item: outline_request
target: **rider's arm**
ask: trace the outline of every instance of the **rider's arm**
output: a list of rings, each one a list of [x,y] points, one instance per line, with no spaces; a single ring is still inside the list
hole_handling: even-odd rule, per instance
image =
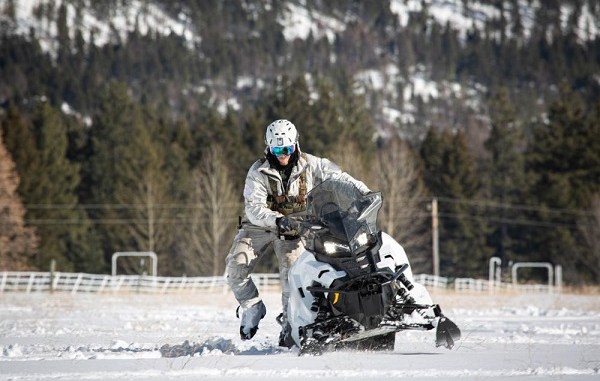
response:
[[[249,222],[257,226],[268,228],[276,228],[276,218],[282,216],[281,214],[272,210],[267,207],[268,187],[268,178],[257,170],[261,165],[260,161],[252,166],[248,172],[245,182],[243,194],[245,202],[245,214]]]
[[[356,185],[356,186],[364,195],[372,191],[362,182],[356,179],[349,174],[341,170],[339,166],[326,158],[317,158],[317,166],[316,171],[318,176],[324,181],[330,178],[342,180],[350,182]]]

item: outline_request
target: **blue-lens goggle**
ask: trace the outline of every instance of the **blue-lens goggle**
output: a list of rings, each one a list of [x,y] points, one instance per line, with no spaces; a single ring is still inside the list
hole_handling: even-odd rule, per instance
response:
[[[277,157],[284,156],[289,156],[293,153],[295,149],[295,145],[291,145],[289,146],[282,146],[270,147],[270,151],[273,155]]]

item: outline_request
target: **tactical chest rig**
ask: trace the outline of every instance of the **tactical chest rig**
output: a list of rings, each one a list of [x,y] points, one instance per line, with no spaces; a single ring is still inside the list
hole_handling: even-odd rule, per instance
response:
[[[277,179],[269,178],[269,185],[272,193],[267,197],[267,207],[284,215],[299,212],[306,210],[306,196],[307,192],[306,179],[306,171],[303,171],[298,179],[299,183],[299,191],[297,196],[278,195],[278,184]]]

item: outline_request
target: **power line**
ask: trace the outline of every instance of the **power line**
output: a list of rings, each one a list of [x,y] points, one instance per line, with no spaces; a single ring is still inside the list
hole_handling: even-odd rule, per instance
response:
[[[202,209],[206,207],[198,203],[170,203],[164,204],[158,203],[149,205],[145,204],[102,203],[94,204],[65,204],[43,203],[38,203],[34,204],[25,204],[27,210],[74,210],[81,209],[85,210],[104,209],[112,210],[129,209],[147,209],[151,208],[156,209]],[[551,208],[546,206],[503,203],[495,201],[478,199],[461,199],[445,197],[437,197],[438,202],[443,202],[457,204],[466,204],[475,206],[530,211],[565,214],[572,214],[584,216],[594,216],[594,213],[575,209],[557,208]],[[239,208],[243,206],[243,202],[230,202],[219,205],[223,208]],[[414,204],[401,199],[393,204],[409,206]],[[431,198],[420,198],[415,201],[418,203],[429,202]]]
[[[482,216],[457,213],[439,213],[440,218],[466,219],[474,221],[499,223],[511,225],[520,225],[536,227],[553,228],[560,228],[577,229],[581,226],[589,226],[596,230],[599,228],[591,224],[583,223],[579,225],[575,224],[563,223],[549,222],[537,220],[523,219],[517,219],[494,217]]]
[[[151,208],[156,209],[201,209],[206,207],[198,203],[172,204],[150,204],[152,205],[144,204],[112,204],[108,203],[104,204],[55,204],[49,203],[47,204],[26,204],[25,208],[29,210],[76,210],[80,209],[87,210],[99,209],[101,210],[106,209],[110,210],[117,209],[115,210],[124,209],[147,209]],[[224,203],[219,206],[223,208],[228,208],[239,207],[243,205],[243,203]]]
[[[481,206],[494,208],[511,209],[526,211],[532,211],[561,214],[572,214],[584,216],[594,216],[594,213],[575,209],[555,208],[551,208],[544,206],[537,206],[518,204],[513,204],[484,200],[458,199],[443,197],[439,197],[438,201],[457,204],[465,204],[477,206]]]
[[[145,204],[118,204],[112,203],[90,204],[47,204],[26,204],[27,210],[68,211],[81,210],[130,211],[149,210],[147,209],[169,211],[174,214],[153,219],[152,223],[159,225],[164,224],[207,222],[209,218],[199,218],[187,213],[207,208],[197,203],[170,203],[149,205]],[[465,219],[484,222],[547,228],[562,228],[575,229],[588,226],[595,230],[599,229],[595,223],[580,222],[576,224],[571,221],[546,221],[539,219],[497,217],[489,214],[483,215],[474,211],[458,213],[446,212],[440,207],[439,216],[446,219]],[[548,208],[544,206],[537,206],[505,203],[487,200],[476,200],[442,197],[437,200],[446,203],[471,205],[476,207],[499,208],[510,210],[530,211],[560,214],[568,214],[581,217],[595,217],[595,213],[569,209]],[[26,224],[39,226],[46,225],[75,225],[87,222],[96,225],[148,224],[148,217],[134,215],[129,217],[117,216],[101,218],[91,217],[87,219],[75,218],[26,218]],[[392,217],[397,220],[405,220],[411,218],[421,219],[429,217],[429,213],[406,214],[401,212]],[[242,202],[234,203],[230,202],[220,206],[220,208],[239,211],[244,207]],[[400,201],[394,205],[411,205],[405,201]],[[416,202],[420,204],[427,199],[420,199]],[[232,221],[238,217],[231,217]]]
[[[549,228],[560,228],[577,229],[581,227],[590,227],[595,230],[599,230],[595,224],[585,223],[576,224],[551,222],[519,218],[504,218],[462,213],[448,213],[440,212],[439,217],[445,219],[463,219],[482,222],[527,226]],[[34,219],[26,219],[26,224],[39,226],[44,225],[79,225],[87,222],[96,225],[116,225],[139,224],[147,224],[149,219],[141,217],[139,218],[105,218],[71,219],[46,218]],[[185,223],[187,224],[195,222],[200,223],[211,221],[209,218],[195,218],[192,216],[178,216],[171,218],[160,218],[152,220],[153,224],[157,225],[180,224]],[[430,216],[427,214],[418,214],[414,216],[396,216],[395,220],[406,220],[410,218],[415,218],[422,219]],[[237,223],[237,217],[225,218],[225,219]]]
[[[95,219],[91,218],[89,219],[26,219],[25,223],[29,225],[79,225],[85,223],[90,223],[96,225],[106,225],[129,224],[148,224],[148,219],[144,218],[111,218]],[[199,219],[191,217],[182,217],[180,218],[162,218],[153,220],[152,223],[157,225],[166,224],[176,224],[198,222],[208,222],[211,220],[207,218]],[[237,217],[231,217],[231,220],[237,223]]]

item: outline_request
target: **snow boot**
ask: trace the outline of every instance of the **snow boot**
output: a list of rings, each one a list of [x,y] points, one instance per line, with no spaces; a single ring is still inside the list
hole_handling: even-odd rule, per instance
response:
[[[291,335],[291,327],[290,325],[283,316],[283,313],[280,313],[276,319],[278,323],[282,326],[282,329],[279,336],[279,341],[278,345],[282,347],[291,348],[296,345]]]
[[[248,340],[252,338],[256,333],[258,329],[259,321],[266,316],[266,308],[263,302],[259,300],[259,302],[251,306],[243,312],[241,322],[240,331],[240,335],[242,340]]]

